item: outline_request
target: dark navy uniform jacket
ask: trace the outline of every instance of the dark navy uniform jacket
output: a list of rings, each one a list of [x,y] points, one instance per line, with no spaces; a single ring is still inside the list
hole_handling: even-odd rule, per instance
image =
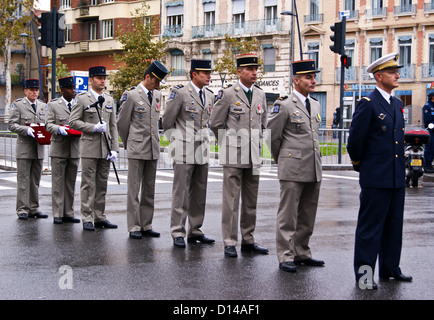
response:
[[[429,101],[422,107],[423,121],[424,127],[427,128],[430,123],[434,123],[434,103],[433,103],[430,101]],[[430,130],[430,133],[433,133],[434,131]]]
[[[393,96],[394,108],[386,100],[376,88],[368,97],[360,100],[355,110],[350,128],[347,149],[352,161],[360,161],[360,175],[359,182],[361,187],[382,188],[396,188],[405,187],[404,131],[405,127],[402,102]]]

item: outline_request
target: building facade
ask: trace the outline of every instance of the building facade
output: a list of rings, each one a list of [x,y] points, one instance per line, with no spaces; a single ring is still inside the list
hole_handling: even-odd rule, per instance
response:
[[[163,62],[172,71],[166,82],[168,88],[162,91],[164,100],[168,97],[171,86],[187,83],[191,58],[211,59],[214,65],[226,48],[225,35],[242,39],[254,37],[260,42],[260,56],[264,61],[265,72],[258,84],[265,90],[269,105],[279,96],[288,94],[291,89],[290,60],[314,59],[321,72],[317,77],[317,87],[314,95],[322,105],[321,118],[323,127],[331,128],[334,110],[340,105],[340,57],[330,50],[332,32],[330,26],[341,20],[341,12],[346,11],[346,54],[351,57],[352,66],[345,70],[344,114],[344,125],[348,127],[355,106],[360,97],[369,94],[375,87],[375,82],[366,72],[366,67],[378,57],[393,52],[399,52],[402,66],[400,84],[394,94],[404,102],[407,123],[417,125],[421,120],[421,108],[426,102],[428,93],[434,89],[434,0],[300,0],[296,1],[274,0],[152,0],[146,2],[150,6],[149,15],[160,16],[160,29],[157,37],[168,38],[168,45]],[[117,0],[54,0],[51,5],[56,5],[60,12],[65,13],[67,27],[66,46],[58,51],[71,71],[86,71],[91,65],[104,64],[109,72],[114,71],[112,53],[123,51],[115,36],[116,30],[127,23],[134,9],[141,5],[141,1]],[[223,84],[222,75],[213,72],[210,88],[216,94]],[[224,79],[225,85],[234,80]],[[293,14],[281,14],[286,11]]]

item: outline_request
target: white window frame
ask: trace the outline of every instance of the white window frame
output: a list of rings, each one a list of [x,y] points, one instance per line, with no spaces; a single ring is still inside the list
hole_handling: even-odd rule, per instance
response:
[[[101,29],[102,34],[101,38],[103,39],[107,39],[114,38],[114,19],[109,19],[105,20],[102,20],[101,23]]]

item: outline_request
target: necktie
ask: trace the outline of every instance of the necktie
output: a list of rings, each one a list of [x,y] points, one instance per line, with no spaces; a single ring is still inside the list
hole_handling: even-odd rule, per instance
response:
[[[71,103],[68,103],[69,112],[70,110],[71,112],[72,107],[71,109]]]
[[[152,91],[148,91],[148,98],[151,105],[152,105]]]
[[[310,102],[308,98],[307,97],[305,101],[306,103],[306,108],[308,112],[309,116],[311,112],[311,107],[310,109],[311,105],[310,107]]]
[[[202,90],[199,90],[199,96],[201,100],[202,104],[202,107],[204,105],[204,101],[203,97],[202,93],[203,94]]]
[[[252,91],[249,89],[246,93],[246,95],[249,101],[249,104],[251,104],[252,100]]]
[[[35,113],[36,111],[36,104],[31,104],[31,105],[33,109]]]
[[[393,108],[393,105],[394,107],[393,96],[390,96],[390,104]]]

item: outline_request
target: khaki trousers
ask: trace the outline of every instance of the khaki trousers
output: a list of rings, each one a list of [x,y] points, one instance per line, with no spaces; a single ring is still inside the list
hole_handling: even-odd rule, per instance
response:
[[[17,187],[16,210],[17,215],[21,213],[34,214],[39,211],[39,186],[42,173],[43,159],[17,159]]]
[[[105,198],[107,190],[107,183],[110,167],[110,160],[91,158],[81,158],[82,169],[80,193],[81,199],[81,210],[82,222],[100,222],[106,220],[106,217],[104,213],[105,209]]]
[[[74,217],[74,211],[73,207],[75,192],[75,186],[79,163],[79,158],[67,158],[51,157],[52,175],[52,207],[53,217]]]
[[[157,165],[158,160],[150,160],[128,159],[128,181],[127,185],[128,189],[127,194],[127,226],[129,232],[138,231],[144,231],[152,229],[152,223],[154,211],[154,206],[155,184]]]
[[[185,237],[186,233],[185,223],[188,216],[189,227],[188,237],[203,235],[201,228],[204,220],[206,200],[208,169],[208,164],[201,165],[193,164],[181,164],[173,163],[174,174],[173,183],[172,201],[171,224],[170,229],[173,238],[180,237]]]
[[[313,231],[316,215],[321,182],[313,182],[305,183],[280,180],[280,203],[277,216],[276,225],[276,238],[277,254],[279,263],[306,259],[312,257],[309,245],[309,241]]]
[[[238,218],[240,195],[241,193],[241,204],[240,225],[242,240],[242,244],[251,244],[255,243],[254,236],[254,232],[256,224],[256,213],[259,179],[259,174],[253,174],[253,168],[245,168],[223,167],[223,189],[222,222],[222,231],[223,241],[225,246],[236,246],[238,237]]]

